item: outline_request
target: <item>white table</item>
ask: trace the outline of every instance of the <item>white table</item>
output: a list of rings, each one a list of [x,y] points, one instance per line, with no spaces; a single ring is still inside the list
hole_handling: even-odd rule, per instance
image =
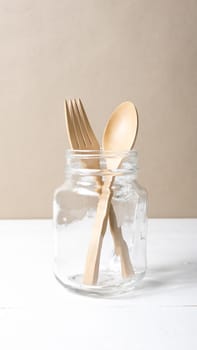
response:
[[[151,219],[149,223],[148,246],[148,271],[145,279],[132,295],[114,299],[98,299],[81,296],[69,292],[57,282],[52,273],[53,245],[53,235],[52,222],[48,220],[0,220],[0,350],[32,350],[94,349],[111,350],[169,350],[173,349],[186,350],[197,350],[197,219]]]

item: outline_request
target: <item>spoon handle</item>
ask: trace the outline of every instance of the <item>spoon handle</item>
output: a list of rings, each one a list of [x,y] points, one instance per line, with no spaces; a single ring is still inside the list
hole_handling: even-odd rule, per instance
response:
[[[99,197],[95,221],[93,227],[93,231],[89,245],[87,254],[83,278],[83,283],[91,285],[97,283],[98,276],[99,270],[99,266],[102,244],[104,235],[106,230],[109,210],[110,207],[112,194],[111,187],[113,183],[113,177],[109,176],[107,180],[104,183],[102,187],[102,191]]]

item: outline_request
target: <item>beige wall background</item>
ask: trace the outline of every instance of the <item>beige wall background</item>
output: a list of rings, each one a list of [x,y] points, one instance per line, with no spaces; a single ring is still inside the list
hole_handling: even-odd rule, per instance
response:
[[[82,1],[56,0],[0,0],[0,166],[0,218],[43,218],[52,216],[52,198],[54,189],[64,181],[64,150],[68,146],[65,127],[63,101],[65,97],[81,97],[94,127],[100,138],[105,124],[114,107],[124,100],[132,100],[139,110],[140,126],[136,147],[139,153],[139,181],[149,190],[149,217],[197,217],[197,45],[197,0],[191,0],[116,0],[86,0]]]

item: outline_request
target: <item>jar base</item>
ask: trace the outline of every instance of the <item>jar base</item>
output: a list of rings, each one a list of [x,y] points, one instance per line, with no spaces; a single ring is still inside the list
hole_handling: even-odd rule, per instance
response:
[[[135,275],[129,278],[123,280],[119,274],[116,274],[109,271],[101,271],[101,276],[102,276],[99,280],[97,285],[87,285],[82,283],[83,274],[78,274],[70,276],[64,279],[55,272],[55,276],[58,281],[66,288],[76,293],[88,296],[97,297],[108,297],[119,296],[128,293],[133,290],[140,280],[144,277],[145,273],[144,271],[139,273],[135,273]]]

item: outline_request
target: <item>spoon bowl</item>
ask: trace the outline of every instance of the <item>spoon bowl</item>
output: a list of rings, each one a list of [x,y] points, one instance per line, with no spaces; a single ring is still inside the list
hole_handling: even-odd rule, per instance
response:
[[[103,135],[102,142],[102,146],[105,151],[111,151],[115,152],[128,151],[132,148],[135,142],[138,130],[138,116],[137,111],[133,103],[129,101],[127,101],[120,104],[113,112],[105,128]],[[121,160],[113,159],[108,159],[107,164],[108,169],[113,169],[117,168]]]

